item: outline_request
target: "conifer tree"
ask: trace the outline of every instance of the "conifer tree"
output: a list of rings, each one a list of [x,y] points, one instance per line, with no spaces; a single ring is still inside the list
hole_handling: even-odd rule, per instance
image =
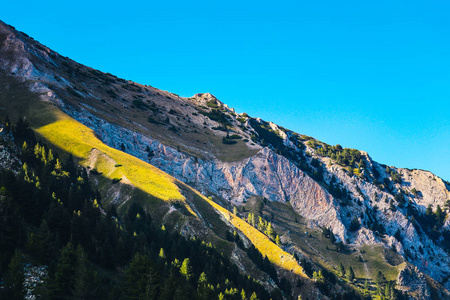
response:
[[[25,289],[24,284],[25,280],[23,263],[22,254],[16,249],[14,253],[8,266],[8,271],[5,277],[4,288],[3,292],[0,288],[0,296],[4,295],[4,299],[10,299],[15,300],[24,299],[25,293]]]
[[[439,227],[441,225],[443,221],[445,216],[440,206],[441,205],[437,205],[436,211],[435,214],[438,224]]]
[[[241,291],[241,295],[240,293],[241,297],[241,300],[247,300],[245,291],[243,288]]]
[[[211,290],[208,284],[208,280],[207,276],[205,272],[202,272],[199,277],[198,282],[197,291],[200,298],[203,299],[208,300],[210,295],[210,293],[209,293]]]
[[[278,246],[281,246],[281,241],[279,235],[276,235],[275,242]]]
[[[190,260],[189,258],[185,258],[180,268],[180,273],[184,276],[186,280],[190,280],[191,279],[193,275],[192,270],[192,268],[190,264]]]
[[[250,300],[258,300],[258,298],[256,292],[253,292],[250,298]]]
[[[161,248],[159,254],[159,258],[164,259],[166,258],[166,256],[163,248]]]
[[[71,293],[74,284],[73,277],[75,271],[75,267],[77,262],[77,258],[75,252],[72,242],[68,242],[68,244],[61,250],[61,254],[57,264],[53,282],[52,283],[50,288],[51,290],[52,298],[62,298],[73,295]]]
[[[87,255],[83,248],[79,244],[75,252],[76,258],[76,262],[75,271],[73,275],[74,277],[74,281],[73,292],[74,298],[79,299],[87,299],[89,295],[89,283],[92,279],[89,270]]]
[[[260,215],[258,218],[258,230],[263,231],[264,231],[265,227],[265,223],[261,217]]]
[[[346,273],[346,271],[344,265],[341,263],[343,262],[341,262],[338,268],[338,269],[340,276],[345,277]]]
[[[325,279],[323,275],[321,270],[317,271],[319,272],[315,271],[313,273],[313,280],[316,282],[321,284],[325,282]]]
[[[330,232],[330,241],[333,245],[336,241],[336,238],[334,234],[332,233],[334,232]]]
[[[150,299],[157,293],[158,281],[158,277],[150,258],[146,255],[138,253],[133,256],[133,257],[130,263],[127,268],[126,268],[122,286],[122,293],[126,298],[131,299],[137,299],[141,298]]]
[[[270,221],[267,225],[265,232],[265,233],[269,238],[273,240],[275,237],[273,228],[271,223]]]
[[[355,278],[355,275],[352,267],[350,265],[347,275],[347,279],[351,282],[353,282]]]

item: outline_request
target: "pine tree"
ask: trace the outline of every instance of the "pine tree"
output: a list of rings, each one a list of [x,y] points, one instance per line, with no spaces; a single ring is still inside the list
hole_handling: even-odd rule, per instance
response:
[[[149,257],[140,253],[136,253],[133,257],[129,265],[125,270],[125,274],[123,279],[122,288],[122,293],[126,298],[131,299],[137,299],[141,298],[148,299],[152,299],[157,293],[159,282],[159,278]]]
[[[353,282],[355,278],[355,275],[352,267],[350,265],[347,275],[347,279],[350,281],[348,282]]]
[[[323,275],[321,270],[317,271],[319,272],[314,271],[313,274],[313,280],[316,282],[321,284],[325,282],[325,279]]]
[[[174,267],[179,269],[181,267],[181,263],[180,262],[176,257],[172,263],[172,267],[173,265]]]
[[[364,289],[363,287],[364,295],[364,296],[368,296],[369,294],[368,279],[366,279],[364,283]]]
[[[199,277],[198,282],[197,291],[201,299],[205,299],[206,300],[209,298],[209,294],[210,288],[208,285],[208,281],[207,276],[205,272],[202,272]]]
[[[377,274],[376,279],[376,281],[378,293],[380,296],[382,293],[383,287],[384,287],[386,283],[386,279],[384,275],[380,270]]]
[[[258,230],[259,230],[263,232],[264,232],[265,227],[265,223],[261,217],[260,215],[258,218],[258,228],[257,226]]]
[[[258,298],[256,292],[253,292],[250,298],[250,300],[258,300]]]
[[[330,241],[333,245],[336,241],[336,238],[334,234],[331,232],[330,233]]]
[[[50,231],[47,221],[44,219],[41,223],[39,228],[34,232],[29,235],[27,245],[27,249],[37,260],[46,264],[49,264],[54,257],[54,252],[55,246],[54,248],[53,241],[54,237]]]
[[[350,224],[349,230],[352,231],[356,231],[360,229],[360,223],[356,215],[352,220]]]
[[[164,259],[166,258],[166,256],[163,248],[161,248],[159,254],[159,258]]]
[[[89,295],[89,284],[92,279],[89,271],[87,255],[83,248],[79,244],[75,252],[76,258],[76,262],[75,271],[73,275],[74,277],[74,283],[73,292],[74,298],[79,299],[87,299]]]
[[[180,268],[180,273],[187,279],[185,280],[189,280],[193,277],[192,268],[190,264],[190,260],[189,258],[185,258]]]
[[[340,276],[345,277],[346,273],[346,271],[344,265],[341,263],[343,262],[341,262],[338,269],[339,271]]]
[[[249,213],[247,217],[247,221],[251,226],[255,227],[255,217],[253,213]]]
[[[270,239],[274,240],[275,236],[275,235],[271,222],[269,222],[266,228],[265,233]]]
[[[427,216],[431,216],[432,214],[432,205],[430,204],[427,206],[426,213]]]
[[[62,248],[60,257],[57,264],[54,279],[51,285],[51,290],[52,298],[63,298],[68,296],[71,297],[72,295],[71,291],[73,290],[74,280],[75,267],[77,262],[77,258],[73,246],[72,242],[70,242],[63,248]]]
[[[277,235],[276,234],[275,243],[279,246],[281,246],[281,241],[279,236]]]
[[[15,300],[24,299],[25,295],[25,289],[24,284],[25,280],[23,263],[22,254],[16,249],[14,253],[8,266],[8,271],[5,277],[4,287],[5,287],[4,291],[0,290],[0,296],[5,295],[4,299],[10,299]]]
[[[243,288],[241,291],[241,300],[247,300],[245,291]]]
[[[444,215],[440,206],[441,205],[437,205],[437,206],[435,214],[439,227],[441,225],[443,220],[444,220]]]

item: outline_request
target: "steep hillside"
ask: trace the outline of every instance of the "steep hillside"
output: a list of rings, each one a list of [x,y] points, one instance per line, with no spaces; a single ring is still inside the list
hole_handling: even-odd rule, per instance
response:
[[[135,201],[145,204],[149,210],[162,209],[152,203],[162,201],[163,212],[152,212],[162,221],[171,220],[173,227],[187,236],[196,236],[213,241],[228,251],[243,273],[256,268],[258,264],[249,260],[250,267],[244,266],[242,248],[232,245],[251,243],[277,267],[280,276],[284,276],[292,283],[302,276],[314,277],[319,293],[329,295],[351,286],[362,294],[387,296],[390,287],[395,287],[418,299],[434,297],[449,298],[450,258],[450,222],[447,217],[450,194],[450,184],[427,171],[400,169],[375,162],[363,151],[332,146],[246,114],[239,114],[207,92],[187,98],[118,78],[79,64],[51,50],[0,22],[0,67],[3,73],[0,93],[3,119],[7,113],[13,121],[25,116],[40,137],[60,151],[72,154],[80,164],[90,170],[91,179],[102,192],[104,204],[113,203],[125,207]],[[312,284],[306,279],[307,284],[293,287],[292,297],[299,293],[313,297]],[[342,267],[348,271],[351,266],[357,279],[336,281],[335,277],[342,276]],[[379,271],[392,283],[386,284],[386,291],[380,289]],[[317,277],[319,269],[327,275],[328,284],[325,288]],[[235,230],[240,238],[226,242],[226,232]],[[179,212],[175,218],[167,217],[175,211]]]

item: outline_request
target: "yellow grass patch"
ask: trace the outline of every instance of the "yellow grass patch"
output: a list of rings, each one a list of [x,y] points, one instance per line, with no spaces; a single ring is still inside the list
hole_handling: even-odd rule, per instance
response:
[[[185,198],[181,193],[175,183],[176,180],[167,174],[153,166],[135,157],[108,146],[97,138],[92,130],[60,111],[54,109],[54,116],[57,120],[34,130],[48,142],[66,152],[80,159],[80,164],[87,166],[90,164],[89,159],[93,150],[101,154],[100,156],[91,167],[97,168],[105,177],[110,179],[117,178],[126,178],[129,183],[147,193],[163,200],[180,200],[184,202]],[[120,163],[123,166],[117,167],[113,166]]]
[[[240,218],[236,216],[218,204],[202,195],[198,194],[219,212],[235,227],[245,234],[245,235],[261,253],[263,256],[267,256],[270,262],[281,268],[303,277],[307,277],[302,268],[297,262],[293,256],[283,250],[274,243],[265,235]]]

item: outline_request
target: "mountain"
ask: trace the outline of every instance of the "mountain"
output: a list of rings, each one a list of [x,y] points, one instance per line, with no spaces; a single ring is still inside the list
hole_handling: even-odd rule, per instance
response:
[[[417,299],[450,298],[450,222],[447,217],[450,201],[450,184],[428,171],[403,169],[377,163],[364,151],[333,146],[245,113],[239,114],[209,93],[202,93],[186,98],[149,86],[122,79],[77,63],[59,54],[6,24],[0,22],[0,117],[4,120],[27,122],[38,139],[62,157],[70,157],[86,171],[86,180],[99,192],[100,204],[104,212],[112,206],[117,208],[118,216],[125,216],[137,202],[158,226],[163,226],[189,239],[199,239],[212,244],[238,267],[240,274],[249,275],[264,286],[266,290],[288,299],[302,295],[304,299],[325,299],[359,297],[413,298]],[[253,245],[276,269],[275,276],[270,266],[263,266],[249,254]],[[2,160],[4,170],[24,162],[20,154],[4,150],[15,159]],[[350,267],[356,278],[348,278]],[[347,270],[347,279],[343,278],[342,269]]]

